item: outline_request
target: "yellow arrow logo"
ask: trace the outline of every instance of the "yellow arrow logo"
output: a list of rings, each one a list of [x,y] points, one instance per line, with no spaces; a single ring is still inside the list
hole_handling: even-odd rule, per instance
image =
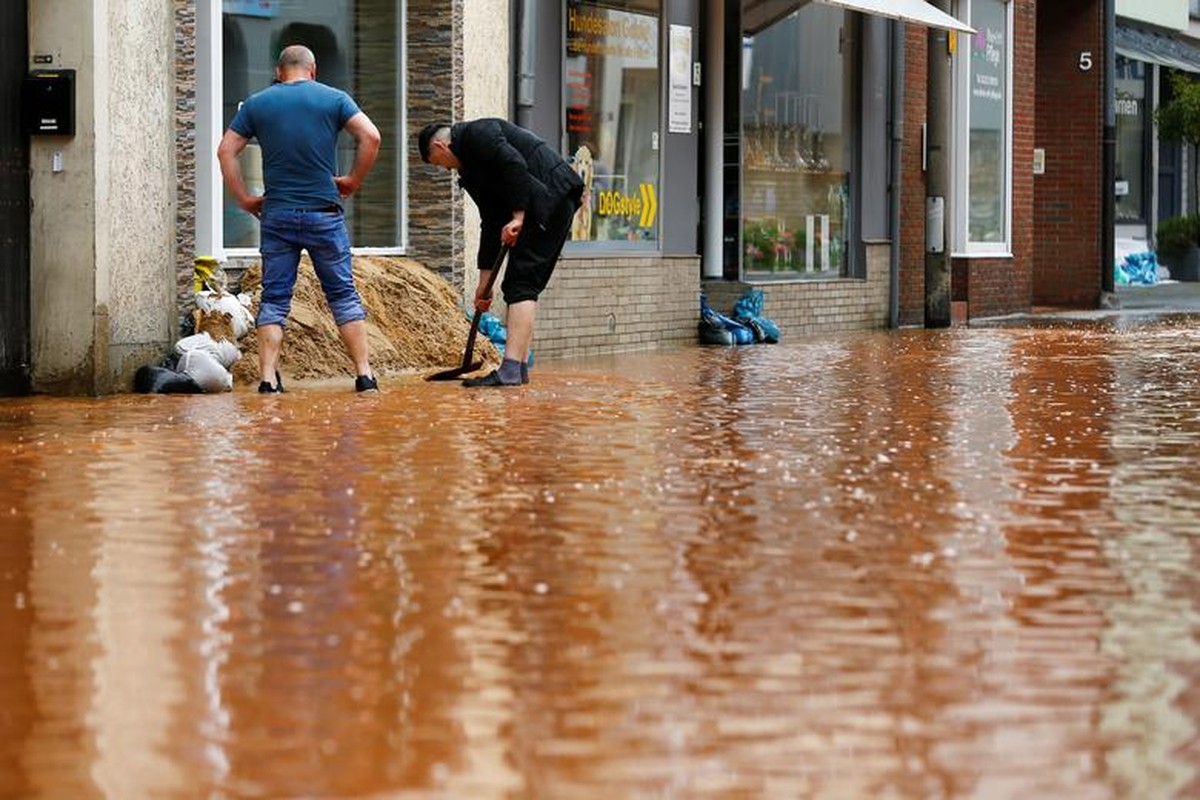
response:
[[[648,228],[653,226],[656,210],[656,203],[654,185],[649,183],[643,183],[639,185],[642,201],[642,209],[639,223],[640,227]]]

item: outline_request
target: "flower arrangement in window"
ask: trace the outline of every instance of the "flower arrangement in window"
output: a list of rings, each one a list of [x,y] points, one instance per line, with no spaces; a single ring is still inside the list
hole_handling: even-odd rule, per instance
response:
[[[746,220],[743,228],[744,266],[747,270],[761,271],[800,270],[803,266],[806,236],[803,231],[793,232],[786,230],[786,225],[782,220],[772,219]]]

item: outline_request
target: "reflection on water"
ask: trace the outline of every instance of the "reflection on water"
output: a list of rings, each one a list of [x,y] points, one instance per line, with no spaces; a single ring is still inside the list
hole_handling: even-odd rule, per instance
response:
[[[1200,528],[1200,327],[1181,319],[1136,326],[880,333],[777,347],[693,350],[542,367],[529,390],[481,394],[413,378],[392,380],[382,396],[364,398],[317,388],[283,395],[0,400],[0,797],[445,797],[449,798],[1198,797],[1200,690],[1195,538]]]

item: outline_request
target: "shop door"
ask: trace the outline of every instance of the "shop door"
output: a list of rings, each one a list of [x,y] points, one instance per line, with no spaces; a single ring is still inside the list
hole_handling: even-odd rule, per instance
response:
[[[27,392],[29,387],[30,323],[29,307],[29,190],[28,140],[21,129],[20,102],[22,80],[27,68],[27,0],[4,0],[0,5],[0,394],[18,394]]]

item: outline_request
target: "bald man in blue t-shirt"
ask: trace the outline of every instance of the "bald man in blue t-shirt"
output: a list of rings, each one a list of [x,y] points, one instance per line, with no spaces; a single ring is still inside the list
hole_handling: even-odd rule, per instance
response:
[[[260,251],[262,258],[262,296],[257,322],[261,393],[282,392],[277,367],[285,323],[289,313],[301,249],[307,249],[356,373],[356,391],[371,391],[379,388],[369,363],[365,312],[352,278],[350,242],[340,201],[359,190],[375,161],[381,140],[378,129],[346,93],[317,82],[315,57],[309,48],[295,44],[282,50],[276,69],[277,83],[243,101],[216,151],[226,186],[242,209],[260,219]],[[251,195],[246,188],[237,158],[253,137],[261,147],[265,192],[261,197]],[[343,128],[355,138],[358,150],[350,174],[339,177],[336,166],[336,140]]]

